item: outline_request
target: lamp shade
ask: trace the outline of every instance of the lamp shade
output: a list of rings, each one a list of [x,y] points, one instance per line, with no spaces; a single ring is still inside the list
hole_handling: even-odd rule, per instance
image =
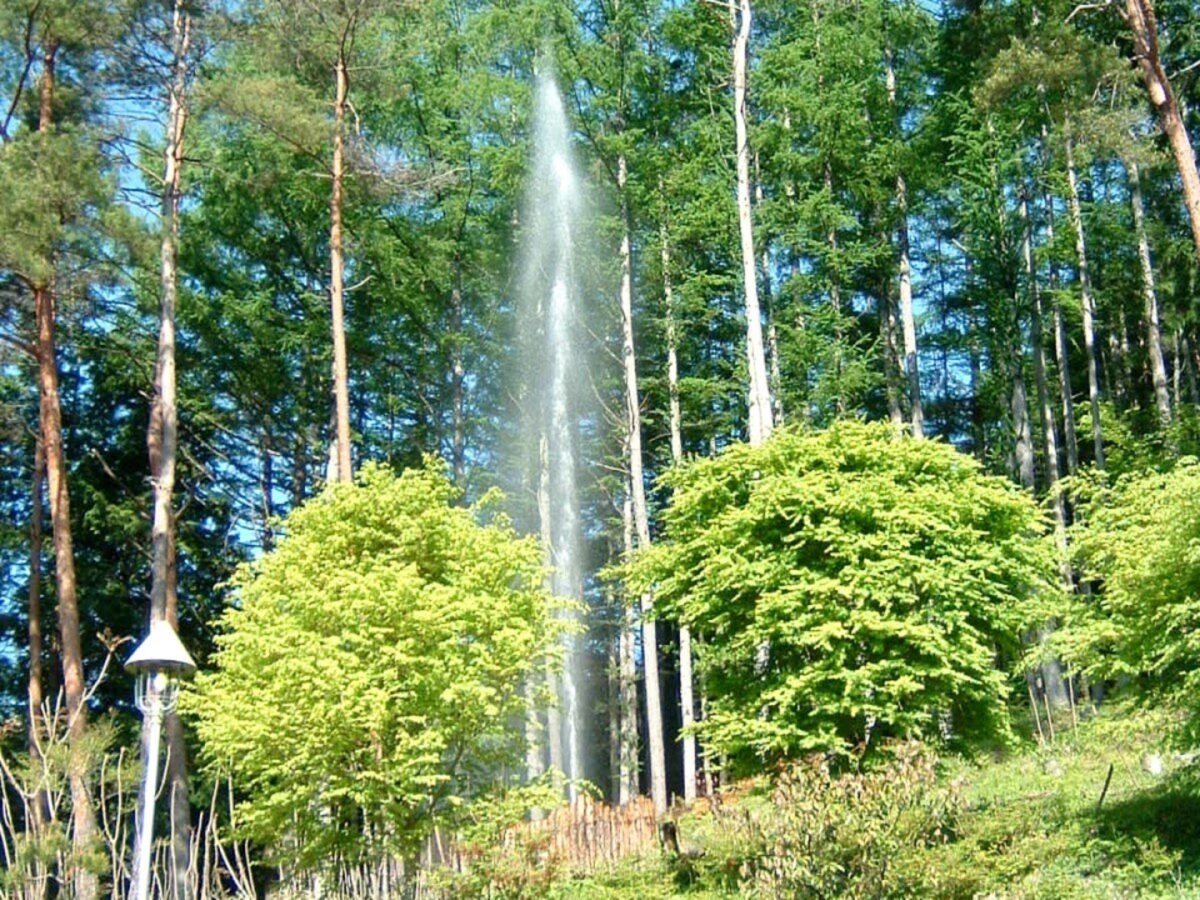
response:
[[[183,676],[191,675],[198,667],[167,620],[157,620],[152,623],[147,637],[140,643],[126,662],[125,667],[127,671],[138,673],[148,672],[154,670],[168,672]]]

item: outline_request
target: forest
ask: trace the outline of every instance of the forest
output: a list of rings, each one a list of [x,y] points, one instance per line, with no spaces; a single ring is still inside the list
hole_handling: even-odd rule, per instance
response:
[[[1200,6],[1183,0],[0,0],[0,898],[781,897],[1107,898],[1200,897]]]

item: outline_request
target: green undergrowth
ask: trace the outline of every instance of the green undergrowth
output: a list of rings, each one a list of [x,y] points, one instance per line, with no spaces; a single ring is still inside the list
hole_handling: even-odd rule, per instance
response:
[[[942,759],[934,769],[903,761],[881,778],[808,774],[745,785],[717,813],[684,813],[678,821],[681,842],[695,857],[679,862],[659,852],[589,876],[557,880],[530,896],[585,898],[839,897],[1021,898],[1200,898],[1200,774],[1177,754],[1167,737],[1178,729],[1178,715],[1116,704],[1072,727],[1069,717],[1059,723],[1054,741],[1023,746],[975,760]],[[1151,755],[1162,761],[1162,775],[1147,771]]]

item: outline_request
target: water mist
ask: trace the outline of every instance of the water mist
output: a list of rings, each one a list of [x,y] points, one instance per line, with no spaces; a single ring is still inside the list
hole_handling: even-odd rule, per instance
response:
[[[579,288],[575,256],[579,241],[582,183],[571,151],[571,133],[559,91],[551,75],[538,76],[535,94],[533,147],[522,236],[524,275],[521,282],[527,403],[538,442],[538,507],[541,532],[553,570],[551,587],[556,595],[581,603],[583,592],[580,504],[577,485],[579,408],[584,370],[578,332]],[[584,778],[583,711],[581,660],[574,638],[569,636],[559,700],[562,714],[552,711],[548,718],[551,765],[560,767],[572,781]]]

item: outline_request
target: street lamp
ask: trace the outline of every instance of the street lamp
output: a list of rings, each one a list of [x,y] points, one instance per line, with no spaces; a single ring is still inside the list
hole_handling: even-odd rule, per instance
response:
[[[126,670],[136,675],[135,701],[148,726],[145,748],[143,798],[137,837],[135,868],[135,900],[149,900],[154,813],[162,723],[165,714],[174,710],[178,698],[179,682],[196,671],[196,664],[169,623],[164,619],[153,621],[147,636],[134,651],[125,664]]]

